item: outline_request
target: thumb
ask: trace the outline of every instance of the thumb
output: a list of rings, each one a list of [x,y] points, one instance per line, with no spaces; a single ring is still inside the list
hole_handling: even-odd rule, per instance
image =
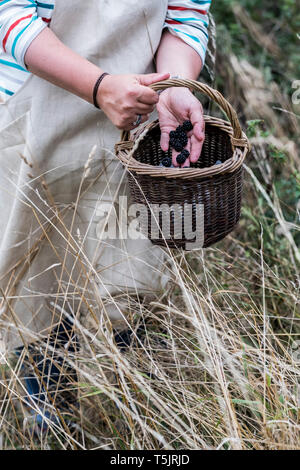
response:
[[[168,79],[170,77],[170,73],[169,72],[166,72],[162,73],[155,73],[140,75],[137,77],[141,85],[148,86],[154,83],[164,80]]]

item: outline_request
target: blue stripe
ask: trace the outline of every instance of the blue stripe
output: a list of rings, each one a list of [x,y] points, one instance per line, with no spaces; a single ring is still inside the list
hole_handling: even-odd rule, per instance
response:
[[[46,3],[36,2],[37,6],[42,8],[49,9],[53,10],[54,9],[54,5],[48,4]]]
[[[8,95],[11,96],[14,94],[13,92],[4,88],[3,89],[0,85],[0,91],[3,92]]]
[[[174,31],[178,32],[179,33],[183,34],[189,37],[198,43],[202,44],[201,40],[197,37],[190,34],[184,32],[175,28],[174,27]],[[205,34],[204,31],[203,33]],[[169,24],[168,26],[170,26]]]
[[[200,25],[198,24],[189,25],[195,29],[199,30],[199,32],[200,30],[202,34],[203,32],[203,34],[207,39],[208,41],[208,36],[207,31],[206,29],[202,29],[204,28]]]
[[[12,48],[11,51],[11,55],[17,60],[14,53],[15,53],[15,49],[17,44],[17,42],[19,38],[24,32],[33,22],[33,21],[37,20],[37,15],[34,15],[31,19],[31,20],[16,36],[13,42]]]
[[[22,71],[29,73],[26,69],[19,65],[2,59],[0,59],[0,64],[6,65],[10,67],[15,68]]]
[[[6,3],[7,3],[12,0],[4,0],[0,2],[0,6],[5,4]]]
[[[191,17],[185,17],[179,18],[173,17],[170,19],[178,21],[183,23],[187,21],[194,21],[201,22],[207,27],[208,25],[208,21],[207,23],[204,19]]]
[[[189,37],[195,41],[195,42],[199,43],[202,48],[205,54],[206,50],[206,48],[203,44],[198,37],[191,35],[180,30],[174,28],[174,31],[179,32],[177,33],[183,34]]]
[[[190,0],[194,3],[199,4],[211,4],[211,0],[204,1],[202,0]]]

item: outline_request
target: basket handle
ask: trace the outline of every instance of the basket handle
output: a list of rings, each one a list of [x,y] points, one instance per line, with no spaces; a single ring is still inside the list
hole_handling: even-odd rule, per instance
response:
[[[233,146],[239,146],[243,147],[248,146],[248,140],[244,136],[236,112],[227,100],[223,96],[220,92],[203,83],[189,79],[170,79],[158,82],[148,86],[155,91],[163,90],[172,87],[186,87],[192,90],[201,92],[206,95],[217,103],[227,116],[232,126],[233,132],[233,136],[231,139]],[[130,141],[130,131],[123,130],[121,134],[121,142]]]

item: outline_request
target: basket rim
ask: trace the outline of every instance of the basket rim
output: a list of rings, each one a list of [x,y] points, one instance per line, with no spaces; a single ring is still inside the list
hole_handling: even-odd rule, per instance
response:
[[[203,178],[223,174],[230,173],[236,170],[243,164],[244,160],[251,148],[249,140],[243,131],[241,140],[233,138],[233,128],[229,122],[220,118],[204,115],[204,121],[208,124],[219,128],[230,136],[233,150],[233,154],[231,158],[220,164],[204,168],[170,168],[151,165],[137,161],[133,156],[139,145],[151,130],[159,125],[158,119],[140,126],[130,134],[130,139],[125,141],[119,141],[115,146],[116,155],[128,171],[142,175],[146,175],[154,177],[179,178],[187,179],[196,178]]]

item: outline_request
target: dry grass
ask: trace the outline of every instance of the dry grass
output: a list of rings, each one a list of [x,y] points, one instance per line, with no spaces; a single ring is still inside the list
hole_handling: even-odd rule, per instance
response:
[[[1,400],[0,405],[2,448],[155,449],[292,449],[299,448],[299,355],[296,348],[299,329],[299,272],[297,266],[297,253],[292,233],[298,227],[285,225],[276,199],[267,195],[251,170],[247,168],[247,179],[244,215],[239,230],[216,247],[187,254],[176,252],[168,256],[167,264],[170,275],[169,288],[149,304],[132,297],[127,322],[135,333],[140,325],[144,325],[145,334],[137,338],[134,346],[123,352],[117,347],[113,338],[111,322],[105,313],[99,316],[99,311],[92,311],[88,316],[76,314],[75,327],[80,343],[80,350],[74,353],[56,352],[46,338],[36,334],[38,349],[55,362],[60,354],[64,361],[62,374],[68,374],[68,365],[77,371],[77,380],[67,379],[65,387],[79,398],[79,407],[74,406],[56,423],[49,422],[49,431],[38,436],[32,434],[32,419],[27,401],[20,367],[24,357],[10,361],[4,356],[1,371]],[[273,213],[272,224],[287,230],[279,232],[272,246],[264,247],[265,217],[261,208],[256,213],[249,201],[262,195]],[[71,305],[69,301],[61,315],[70,319]],[[91,295],[89,285],[83,295],[88,302]],[[50,398],[46,409],[53,410],[54,405]]]

